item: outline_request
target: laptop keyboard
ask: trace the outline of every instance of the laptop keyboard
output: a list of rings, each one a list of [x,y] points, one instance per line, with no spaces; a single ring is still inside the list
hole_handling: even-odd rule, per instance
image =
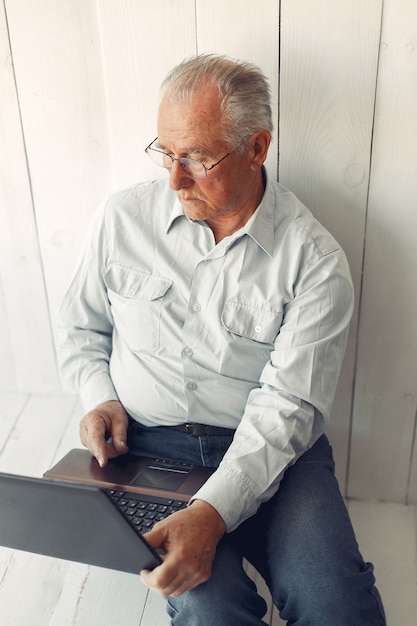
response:
[[[106,493],[128,521],[140,533],[144,533],[152,529],[155,523],[164,519],[171,514],[187,506],[187,502],[179,500],[173,500],[156,496],[149,496],[142,494],[113,490],[105,490]]]

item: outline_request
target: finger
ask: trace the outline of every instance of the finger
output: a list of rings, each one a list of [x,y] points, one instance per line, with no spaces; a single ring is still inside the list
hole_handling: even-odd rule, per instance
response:
[[[104,424],[102,429],[95,428],[94,431],[89,432],[89,441],[90,443],[89,448],[92,453],[95,457],[102,468],[106,466],[109,457],[108,450],[108,446],[106,443],[106,430]]]
[[[144,533],[144,537],[147,543],[156,550],[164,548],[164,544],[167,536],[163,530],[164,526],[159,521],[153,526],[152,530],[148,531]]]
[[[209,576],[203,575],[190,569],[179,568],[176,562],[171,568],[165,561],[164,564],[151,571],[146,570],[140,571],[140,579],[149,589],[164,597],[172,596],[176,597],[187,591],[191,590],[207,580]]]
[[[184,578],[184,574],[179,572],[177,567],[174,571],[169,570],[168,573],[164,567],[160,566],[151,571],[143,570],[140,573],[140,579],[149,589],[164,597],[171,595],[183,584]]]
[[[127,438],[127,427],[128,425],[127,420],[123,419],[117,419],[112,422],[111,431],[112,442],[114,447],[116,451],[121,452],[125,452],[129,449],[126,442]]]
[[[150,571],[144,570],[140,572],[140,577],[143,583],[150,589],[165,597],[168,595],[171,589],[175,590],[181,582],[184,571],[184,567],[178,567],[178,560],[171,554],[165,554],[164,562],[159,566]],[[165,526],[160,522],[155,525],[153,529],[145,534],[144,536],[148,544],[157,550],[165,548],[165,541],[168,539],[164,530]]]
[[[101,467],[105,467],[107,463],[108,458],[106,442],[106,425],[101,416],[91,416],[87,415],[80,424],[80,435],[82,443],[85,445],[96,459]]]
[[[176,550],[168,551],[165,556],[162,564],[151,571],[144,570],[140,572],[140,576],[143,583],[150,589],[165,597],[169,595],[179,595],[205,581],[211,576],[211,561],[197,564],[193,560],[181,558]],[[148,543],[157,550],[166,547],[165,540],[169,541],[165,535],[163,522],[159,522],[150,532],[146,533],[145,537]]]

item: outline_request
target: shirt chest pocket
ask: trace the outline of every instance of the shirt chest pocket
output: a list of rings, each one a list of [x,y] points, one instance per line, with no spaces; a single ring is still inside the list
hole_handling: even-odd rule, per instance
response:
[[[106,273],[105,280],[107,287],[108,296],[112,309],[115,331],[133,352],[154,352],[159,348],[161,315],[162,307],[172,284],[170,279],[142,271],[131,267],[118,264],[113,264]]]
[[[265,365],[269,359],[283,319],[283,312],[255,306],[234,300],[225,302],[221,318],[223,326],[227,332],[224,335],[221,365],[222,374],[233,375],[232,369],[240,362],[244,367],[244,378],[257,383]]]

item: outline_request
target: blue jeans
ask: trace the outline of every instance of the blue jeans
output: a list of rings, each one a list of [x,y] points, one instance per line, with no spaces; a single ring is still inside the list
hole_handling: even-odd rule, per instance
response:
[[[218,545],[211,580],[176,598],[168,598],[167,610],[174,626],[265,626],[266,605],[242,567],[243,556],[258,570],[265,580],[282,619],[295,626],[384,626],[386,622],[380,597],[375,585],[372,564],[364,562],[359,552],[349,517],[334,474],[334,465],[331,448],[326,437],[322,436],[315,445],[287,470],[276,495],[262,505],[257,514],[243,523],[234,531],[224,536]],[[131,452],[143,455],[171,458],[175,449],[175,459],[195,464],[217,467],[231,441],[230,437],[209,436],[197,438],[162,427],[146,428],[135,423],[129,429],[128,442]]]

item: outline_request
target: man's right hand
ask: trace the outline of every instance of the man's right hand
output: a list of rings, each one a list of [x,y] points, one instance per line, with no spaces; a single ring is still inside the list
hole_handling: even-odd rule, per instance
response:
[[[128,421],[128,416],[120,402],[116,401],[108,401],[99,405],[84,416],[80,423],[80,437],[81,441],[90,451],[97,460],[101,467],[105,467],[109,459],[114,458],[127,452],[128,448],[126,444]],[[111,442],[107,441],[111,436]]]

